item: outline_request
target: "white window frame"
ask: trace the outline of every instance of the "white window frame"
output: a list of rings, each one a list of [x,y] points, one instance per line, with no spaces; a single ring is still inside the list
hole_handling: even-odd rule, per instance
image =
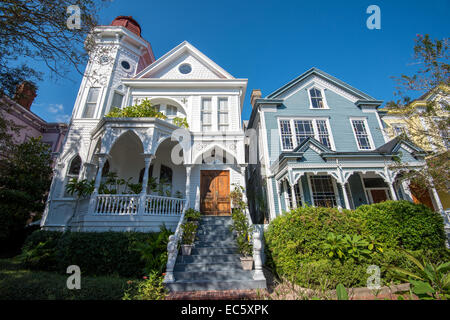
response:
[[[331,146],[331,150],[335,151],[336,149],[332,131],[331,128],[330,121],[329,117],[292,117],[288,118],[284,117],[278,117],[278,127],[280,138],[281,151],[291,151],[295,149],[298,145],[297,140],[295,129],[295,121],[312,121],[313,128],[314,132],[314,139],[320,142],[318,129],[317,122],[319,120],[325,121],[326,126],[327,128]],[[291,129],[291,137],[293,144],[293,149],[285,149],[283,145],[282,137],[281,132],[281,121],[289,121]]]
[[[358,151],[371,151],[375,149],[375,145],[373,139],[366,117],[351,117],[350,119],[349,117],[350,124],[354,137],[356,145],[358,149]],[[353,125],[353,121],[363,121],[368,136],[370,147],[369,149],[364,149],[360,148],[358,140],[355,129]]]
[[[200,109],[200,131],[205,132],[212,132],[213,130],[213,101],[212,97],[201,97],[201,99],[200,104],[201,102]],[[206,114],[210,114],[210,123],[206,124],[204,124],[204,120],[203,115]],[[209,100],[210,102],[210,106],[209,110],[205,112],[204,107],[204,102],[205,100]],[[205,131],[202,129],[205,127],[209,127],[209,130]]]
[[[328,110],[330,109],[327,102],[325,95],[325,89],[316,85],[314,85],[307,88],[306,88],[310,104],[309,109],[314,110]],[[324,108],[314,108],[312,102],[312,98],[310,92],[311,89],[315,89],[320,91],[322,97],[323,107]]]
[[[217,119],[218,131],[223,132],[227,131],[229,130],[230,120],[230,114],[229,101],[228,97],[218,97],[217,100]],[[227,123],[222,123],[220,122],[220,118],[221,114],[227,114]],[[226,101],[226,110],[221,110],[220,107],[220,101],[222,100]]]
[[[114,99],[114,95],[117,94],[121,95],[122,97],[122,101],[120,106],[116,106],[119,108],[122,108],[125,98],[125,94],[122,92],[118,90],[115,90],[114,89],[113,94],[111,98],[110,106],[109,110],[111,110],[112,104]]]
[[[83,107],[80,114],[80,118],[83,119],[95,119],[97,115],[98,110],[97,109],[99,102],[102,98],[102,91],[103,93],[102,87],[88,87],[90,88],[87,88],[86,98],[85,96]],[[94,104],[94,102],[88,102],[89,94],[91,91],[92,90],[93,90],[96,89],[98,90],[97,102],[96,100],[94,108],[92,115],[92,117],[85,117],[84,115],[86,111],[86,108],[88,104]]]

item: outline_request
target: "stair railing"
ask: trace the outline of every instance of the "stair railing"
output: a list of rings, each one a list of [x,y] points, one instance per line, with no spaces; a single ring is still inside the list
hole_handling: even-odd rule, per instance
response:
[[[171,283],[175,281],[175,278],[173,272],[177,257],[178,253],[178,244],[181,239],[182,235],[182,225],[184,221],[186,211],[189,206],[189,200],[186,200],[186,202],[181,215],[174,234],[169,237],[169,241],[167,245],[167,249],[168,255],[166,267],[166,273],[163,282],[166,283]]]

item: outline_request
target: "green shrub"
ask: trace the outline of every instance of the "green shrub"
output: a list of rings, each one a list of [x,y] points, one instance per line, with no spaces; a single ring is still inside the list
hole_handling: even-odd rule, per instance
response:
[[[436,263],[446,258],[449,254],[445,247],[443,222],[440,216],[424,206],[403,201],[389,202],[361,207],[354,211],[346,210],[340,212],[336,209],[307,207],[294,210],[274,219],[265,234],[267,265],[280,277],[286,278],[302,286],[319,287],[325,285],[331,289],[340,283],[347,287],[365,286],[368,275],[366,271],[369,265],[378,265],[381,270],[381,279],[384,284],[398,283],[394,273],[386,268],[391,264],[409,270],[413,268],[399,248],[413,249],[418,256],[426,256]]]
[[[46,231],[37,231],[30,236],[25,245],[21,257],[25,267],[48,271],[58,271],[64,275],[69,265],[78,265],[83,275],[94,275],[98,276],[113,275],[124,277],[140,277],[145,271],[145,266],[159,270],[163,270],[165,263],[164,255],[166,251],[166,245],[159,234],[163,233],[165,238],[171,232],[162,230],[161,232],[150,233],[130,232],[70,232],[62,233]],[[142,252],[137,249],[140,244],[148,243],[159,243],[151,252],[154,256],[153,264],[149,266],[149,256],[143,257]]]
[[[399,246],[408,250],[418,250],[422,249],[429,250],[440,250],[445,247],[445,235],[443,219],[440,214],[421,204],[416,204],[406,201],[387,201],[382,203],[360,206],[355,210],[358,215],[360,215],[370,233],[380,241],[391,247],[395,247]]]
[[[145,276],[143,281],[128,281],[128,287],[126,290],[122,299],[125,300],[164,300],[168,292],[165,288],[163,283],[164,277],[156,272],[151,272],[148,278]]]
[[[82,275],[81,280],[81,290],[71,290],[67,289],[66,282],[69,275],[58,274],[53,272],[33,271],[21,269],[21,266],[9,260],[0,260],[0,300],[101,300],[119,300],[123,297],[123,293],[127,286],[127,279],[112,277],[91,277]]]

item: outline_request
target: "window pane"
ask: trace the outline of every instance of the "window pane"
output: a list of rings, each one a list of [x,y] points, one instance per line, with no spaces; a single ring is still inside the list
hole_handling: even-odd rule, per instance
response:
[[[113,96],[112,105],[111,103],[111,108],[116,107],[120,108],[122,105],[123,95],[119,93],[115,92]]]
[[[325,120],[317,120],[317,124],[319,140],[320,142],[329,148],[331,148],[331,145],[328,130],[327,125]]]
[[[321,93],[321,91],[315,88],[314,88],[310,90],[311,102],[313,108],[324,108],[323,101]]]
[[[310,120],[295,120],[294,123],[296,134],[297,144],[300,144],[309,137],[314,137],[314,133],[312,121]]]
[[[335,207],[337,204],[333,186],[332,181],[330,176],[314,176],[310,178],[312,191],[313,193],[313,198],[315,206],[326,207]]]
[[[228,99],[224,98],[220,98],[219,101],[219,111],[228,111]]]
[[[100,88],[90,88],[89,91],[87,99],[87,102],[95,103],[97,102],[100,90]]]
[[[85,118],[92,118],[94,115],[95,110],[97,103],[98,98],[99,96],[100,88],[90,88],[88,94],[87,100],[85,106],[82,117]]]
[[[282,139],[283,149],[288,150],[293,149],[293,145],[292,138],[290,123],[288,120],[283,120],[281,121],[280,122],[281,135]]]
[[[228,113],[219,113],[219,124],[228,124]]]
[[[166,108],[166,115],[169,116],[176,116],[177,114],[177,107],[171,105],[167,105]]]
[[[371,149],[370,141],[366,130],[365,123],[363,120],[353,120],[352,123],[358,143],[358,147],[363,150],[367,150]]]
[[[204,98],[206,99],[202,99],[202,110],[205,111],[211,111],[211,99],[209,98]]]

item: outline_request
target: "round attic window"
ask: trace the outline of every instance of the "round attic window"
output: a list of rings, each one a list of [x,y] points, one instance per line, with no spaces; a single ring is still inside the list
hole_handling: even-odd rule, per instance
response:
[[[121,60],[121,65],[125,70],[129,70],[131,67],[130,63],[124,60],[122,62]]]
[[[190,64],[186,63],[179,65],[179,72],[183,74],[187,74],[191,72],[192,70],[192,68]]]

